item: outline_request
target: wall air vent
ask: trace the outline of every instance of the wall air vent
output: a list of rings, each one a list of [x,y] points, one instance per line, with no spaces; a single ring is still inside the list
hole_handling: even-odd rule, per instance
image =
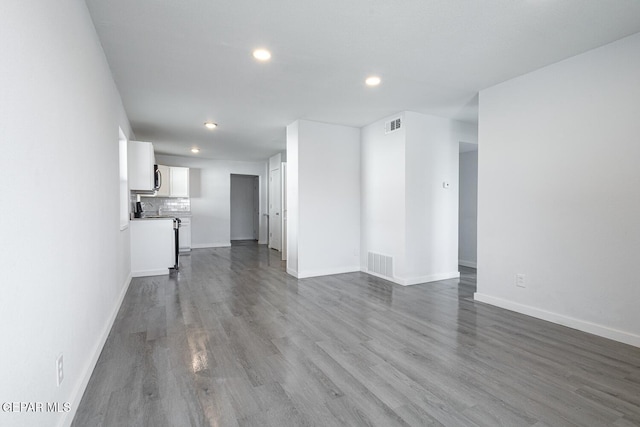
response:
[[[385,123],[385,134],[387,134],[391,132],[393,132],[401,128],[401,118],[397,118],[395,119]]]
[[[368,262],[367,267],[368,271],[374,273],[387,277],[392,278],[393,276],[393,258],[389,256],[384,255],[371,252],[368,252]]]

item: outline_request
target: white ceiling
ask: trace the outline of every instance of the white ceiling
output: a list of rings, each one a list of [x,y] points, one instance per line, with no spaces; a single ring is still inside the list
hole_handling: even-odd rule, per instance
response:
[[[285,148],[285,127],[298,118],[360,127],[391,114],[407,110],[477,122],[477,106],[479,90],[640,31],[640,0],[250,0],[86,0],[136,137],[153,142],[157,153],[191,156],[190,147],[201,147],[200,157],[242,160],[262,160]],[[258,63],[251,54],[256,47],[267,47],[274,55],[269,63]],[[364,78],[372,73],[381,76],[382,84],[376,88],[365,87]],[[202,126],[209,119],[220,124],[213,132]]]

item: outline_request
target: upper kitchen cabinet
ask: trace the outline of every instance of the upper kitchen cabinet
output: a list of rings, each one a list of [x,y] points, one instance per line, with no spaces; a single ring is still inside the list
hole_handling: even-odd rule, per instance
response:
[[[158,197],[189,197],[189,168],[183,167],[171,167],[163,165],[157,165],[161,175],[161,185],[155,196]]]
[[[154,166],[155,160],[153,147],[152,143],[137,141],[129,141],[128,146],[128,175],[129,187],[131,191],[143,191],[150,192],[156,190],[155,173]]]
[[[170,197],[189,197],[189,168],[183,167],[170,167]]]

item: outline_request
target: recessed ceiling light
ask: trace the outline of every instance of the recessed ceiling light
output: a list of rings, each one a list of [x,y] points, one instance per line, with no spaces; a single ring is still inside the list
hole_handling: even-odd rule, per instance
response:
[[[216,123],[210,122],[205,122],[204,125],[209,129],[215,129],[218,125]]]
[[[270,59],[271,58],[271,54],[268,50],[264,49],[257,49],[253,51],[253,55],[255,59],[262,61],[266,61]]]
[[[191,152],[194,153],[199,153],[200,151],[200,149],[196,147],[195,147],[191,149]]]
[[[367,78],[366,77],[365,84],[369,86],[376,86],[380,84],[381,82],[381,81],[380,77],[376,76],[371,76]]]

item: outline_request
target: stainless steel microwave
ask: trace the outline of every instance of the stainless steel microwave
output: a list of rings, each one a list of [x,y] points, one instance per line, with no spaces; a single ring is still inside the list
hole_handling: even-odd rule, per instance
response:
[[[157,164],[155,164],[154,167],[154,191],[155,191],[159,190],[162,185],[162,174]]]

